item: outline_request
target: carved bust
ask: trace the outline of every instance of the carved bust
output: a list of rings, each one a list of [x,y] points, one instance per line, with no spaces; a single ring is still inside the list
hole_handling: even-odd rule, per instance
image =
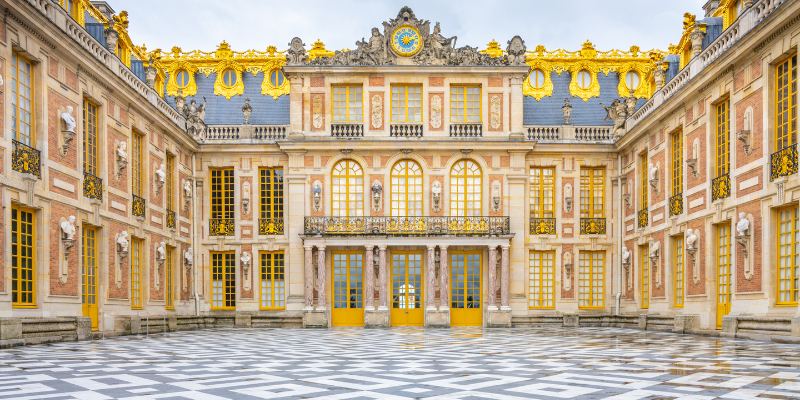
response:
[[[164,163],[161,163],[159,167],[155,172],[155,174],[157,178],[157,183],[159,187],[163,186],[163,185],[166,181],[166,174],[165,167]]]
[[[693,229],[687,229],[685,234],[686,244],[686,248],[688,252],[692,253],[697,250],[697,243],[699,238],[697,230]]]
[[[116,240],[117,250],[121,257],[125,257],[128,253],[129,245],[129,241],[128,239],[129,235],[127,231],[121,231],[117,236]]]
[[[64,132],[68,132],[74,134],[76,127],[76,121],[72,114],[73,112],[73,106],[67,106],[65,111],[61,113],[60,117],[64,123]]]
[[[192,184],[190,180],[186,179],[183,184],[183,188],[184,196],[186,199],[190,199],[192,196]]]
[[[246,251],[244,251],[241,256],[240,259],[242,269],[246,270],[249,269],[251,261],[251,257],[250,252]]]
[[[191,267],[193,264],[193,254],[192,249],[190,246],[183,254],[184,259],[184,263],[187,267]]]
[[[750,234],[750,222],[745,213],[741,212],[738,215],[738,220],[736,224],[737,237],[748,237]]]
[[[62,239],[70,241],[74,241],[76,232],[77,231],[76,226],[76,218],[74,215],[70,215],[68,218],[61,222],[60,226],[62,233]]]
[[[622,264],[627,267],[626,268],[630,265],[631,261],[631,253],[628,249],[627,247],[623,247],[622,252]]]
[[[158,245],[156,249],[156,255],[155,253],[156,260],[157,262],[162,263],[166,260],[166,246],[165,242],[161,241]]]

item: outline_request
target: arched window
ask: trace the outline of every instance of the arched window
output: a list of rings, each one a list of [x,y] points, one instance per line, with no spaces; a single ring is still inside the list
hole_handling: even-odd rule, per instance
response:
[[[589,88],[592,82],[592,78],[590,72],[586,70],[582,70],[577,73],[577,84],[580,89],[584,89],[584,90]]]
[[[223,71],[223,82],[225,86],[230,87],[234,86],[237,82],[237,78],[236,71],[232,69],[227,69]]]
[[[178,70],[175,77],[178,88],[183,89],[187,88],[187,87],[189,83],[189,75],[188,71],[181,69],[182,70]]]
[[[453,165],[450,172],[450,216],[480,216],[482,212],[482,173],[480,168],[473,160],[460,160]]]
[[[628,71],[625,75],[625,84],[629,91],[634,92],[639,88],[641,81],[639,73],[635,71]]]
[[[531,86],[536,89],[541,89],[544,87],[545,77],[544,72],[540,69],[534,69],[529,76],[529,82]]]
[[[422,170],[419,164],[412,160],[401,160],[394,165],[391,172],[391,217],[403,217],[422,216],[423,212],[423,194],[422,183],[423,177]]]
[[[269,76],[270,82],[273,87],[279,87],[283,84],[285,80],[285,76],[282,70],[280,69],[274,69],[269,72]]]
[[[332,173],[332,199],[331,208],[333,216],[342,217],[359,217],[364,215],[363,198],[363,170],[361,166],[353,160],[347,159],[339,161],[333,168]]]

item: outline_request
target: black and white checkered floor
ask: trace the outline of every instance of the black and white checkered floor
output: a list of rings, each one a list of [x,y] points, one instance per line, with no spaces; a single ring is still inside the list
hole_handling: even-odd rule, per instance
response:
[[[191,399],[195,400],[300,398],[331,399],[474,399],[563,398],[600,399],[699,399],[800,398],[800,346],[607,328],[543,329],[474,330],[438,330],[410,329],[362,330],[239,329],[187,332],[145,337],[122,337],[98,341],[22,347],[0,352],[0,399]]]

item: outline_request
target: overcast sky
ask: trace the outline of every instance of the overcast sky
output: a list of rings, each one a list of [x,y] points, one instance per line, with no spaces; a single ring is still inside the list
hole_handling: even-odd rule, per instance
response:
[[[497,39],[505,48],[505,42],[515,34],[521,35],[530,50],[540,43],[550,49],[559,48],[577,50],[585,39],[590,39],[601,50],[614,48],[627,49],[634,43],[644,50],[655,48],[666,49],[668,44],[677,42],[681,34],[683,13],[689,11],[701,16],[703,0],[464,0],[453,1],[433,0],[407,0],[402,2],[381,0],[106,0],[117,11],[128,10],[131,36],[136,44],[146,44],[149,51],[158,47],[167,52],[176,44],[184,50],[213,50],[220,41],[227,40],[235,50],[256,49],[263,50],[270,44],[284,50],[292,37],[299,35],[308,46],[320,37],[329,49],[354,48],[354,42],[369,35],[370,28],[396,15],[402,5],[410,5],[418,18],[441,22],[442,33],[447,36],[458,35],[458,45],[484,46],[490,39]]]

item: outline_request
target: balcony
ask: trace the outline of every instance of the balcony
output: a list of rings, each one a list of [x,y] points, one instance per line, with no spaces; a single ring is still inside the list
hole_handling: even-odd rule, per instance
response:
[[[580,218],[580,235],[598,235],[606,233],[606,218]]]
[[[792,175],[798,173],[798,155],[797,144],[793,144],[782,149],[770,155],[770,180],[773,181],[778,178]]]
[[[418,138],[423,136],[423,124],[411,123],[394,123],[390,125],[390,136],[393,137],[414,138]]]
[[[489,217],[485,216],[467,217],[438,217],[425,216],[421,217],[305,217],[304,231],[306,235],[378,235],[401,236],[493,236],[510,234],[509,217]]]
[[[166,227],[171,229],[175,229],[176,225],[176,215],[175,211],[167,209],[166,214]]]
[[[38,178],[41,178],[41,156],[40,151],[15,140],[12,140],[13,145],[12,160],[12,169],[18,172],[32,175]]]
[[[283,218],[259,218],[259,235],[282,235],[284,232],[284,223]]]
[[[353,138],[359,138],[364,136],[364,125],[361,123],[331,123],[331,136],[337,138],[344,138],[348,139]]]
[[[731,187],[729,174],[726,173],[722,175],[717,177],[712,180],[712,201],[726,198],[730,196],[730,191]]]
[[[102,179],[89,172],[84,172],[83,187],[83,193],[84,197],[97,200],[102,201],[103,195],[103,183]]]
[[[648,226],[649,220],[649,210],[646,208],[639,210],[637,214],[637,227],[642,228],[644,228]]]
[[[449,129],[449,137],[469,138],[480,137],[482,136],[482,130],[483,126],[482,123],[451,123]]]
[[[529,221],[529,233],[532,235],[556,235],[556,218],[545,218],[531,217]]]
[[[669,210],[670,216],[674,216],[679,215],[683,213],[684,208],[683,193],[679,193],[669,198]]]
[[[230,218],[212,218],[209,222],[209,236],[234,236],[235,232],[235,224],[234,219]]]
[[[610,126],[586,126],[564,125],[526,125],[524,127],[526,134],[526,139],[531,141],[547,143],[573,143],[577,142],[601,144],[614,144],[614,135]]]
[[[204,136],[204,141],[215,142],[274,142],[285,139],[288,129],[288,125],[209,125],[206,130]]]
[[[560,126],[526,126],[527,135],[527,139],[534,141],[559,141],[562,137],[561,130],[562,130]]]
[[[146,200],[143,198],[134,194],[132,197],[132,212],[133,216],[143,218],[145,217],[146,209]]]

